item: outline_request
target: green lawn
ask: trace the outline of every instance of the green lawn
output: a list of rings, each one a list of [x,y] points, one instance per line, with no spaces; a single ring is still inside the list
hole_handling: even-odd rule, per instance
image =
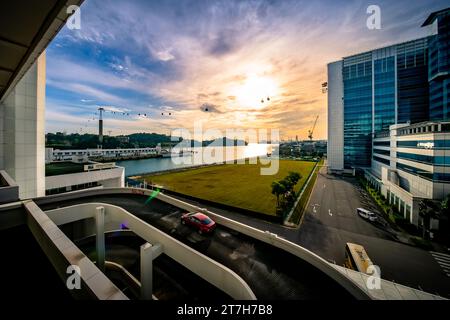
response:
[[[52,176],[66,174],[76,173],[83,172],[84,170],[84,164],[79,163],[65,162],[54,162],[56,163],[46,164],[45,169],[45,175],[48,176]]]
[[[276,180],[279,180],[287,176],[290,171],[299,172],[303,177],[296,186],[294,191],[298,192],[305,182],[315,163],[311,162],[288,160],[280,160],[280,167],[278,173],[272,176],[266,176],[260,175],[260,169],[261,165],[239,164],[224,165],[207,167],[172,173],[157,175],[148,175],[144,177],[147,182],[162,186],[163,188],[196,197],[224,204],[259,212],[269,215],[276,215],[276,197],[271,194],[271,183]]]

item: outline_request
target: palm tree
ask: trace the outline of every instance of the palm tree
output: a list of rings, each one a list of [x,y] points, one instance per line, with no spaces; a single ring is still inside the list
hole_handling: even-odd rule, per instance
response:
[[[432,219],[440,218],[439,217],[439,210],[436,204],[430,199],[424,199],[419,202],[419,216],[421,217],[422,221],[422,225],[423,237],[424,239],[428,238],[428,233],[430,228],[431,220]]]
[[[276,196],[277,198],[277,207],[281,206],[280,205],[280,200],[279,202],[280,195],[284,194],[286,193],[286,189],[284,185],[277,181],[273,181],[271,186],[272,188],[272,194]]]
[[[286,191],[287,193],[287,191],[291,191],[293,189],[294,185],[292,181],[287,178],[284,179],[279,181],[279,183],[283,185],[285,187]]]
[[[296,185],[298,182],[302,177],[302,175],[296,172],[289,172],[287,178],[285,178],[289,180],[294,184],[292,185]]]

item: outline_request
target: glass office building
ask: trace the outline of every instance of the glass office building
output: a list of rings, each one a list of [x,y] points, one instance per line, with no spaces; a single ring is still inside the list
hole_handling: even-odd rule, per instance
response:
[[[425,38],[396,45],[349,57],[344,58],[342,71],[343,75],[344,145],[344,168],[371,167],[372,137],[374,133],[381,131],[388,130],[390,126],[399,122],[418,122],[428,120],[428,102],[427,51],[427,38]]]
[[[429,93],[428,74],[428,52],[427,45],[428,39],[424,39],[416,41],[401,44],[396,46],[397,54],[397,85],[398,99],[397,97],[398,112],[397,123],[403,123],[409,122],[414,123],[422,121],[428,118]]]
[[[366,54],[357,56],[344,60],[343,74],[344,88],[344,151],[344,163],[353,166],[370,166],[370,160],[365,155],[370,154],[371,148],[372,118],[372,68],[371,55]]]
[[[430,120],[437,121],[450,120],[450,111],[448,104],[450,97],[450,82],[448,77],[449,65],[449,32],[450,8],[430,15],[422,26],[431,26],[433,35],[427,37],[390,46],[344,58],[340,61],[329,64],[328,78],[329,128],[343,127],[341,140],[336,136],[337,132],[329,132],[329,136],[334,135],[332,141],[343,144],[342,153],[334,146],[329,144],[328,158],[338,158],[344,161],[330,161],[336,165],[329,169],[340,171],[345,169],[366,168],[371,167],[373,143],[373,136],[378,132],[389,130],[391,125],[403,123],[417,123]]]
[[[430,113],[430,120],[443,121],[450,119],[449,101],[450,99],[450,81],[449,77],[450,65],[450,10],[448,9],[431,14],[428,19],[424,22],[423,26],[433,25],[436,31],[435,35],[429,37],[429,62],[428,75],[430,87],[429,103]]]

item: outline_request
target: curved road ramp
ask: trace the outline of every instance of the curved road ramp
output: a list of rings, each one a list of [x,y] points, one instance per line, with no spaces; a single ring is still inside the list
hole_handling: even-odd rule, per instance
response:
[[[84,295],[102,299],[165,299],[164,294],[154,288],[161,273],[154,272],[158,267],[158,259],[165,258],[164,268],[166,276],[170,273],[171,266],[186,273],[183,277],[194,277],[208,290],[221,292],[223,297],[246,300],[261,299],[338,299],[342,300],[363,299],[441,299],[439,297],[382,280],[376,289],[369,289],[367,276],[333,265],[311,252],[276,235],[256,229],[160,193],[154,199],[150,190],[127,188],[107,188],[99,190],[80,191],[37,199],[24,203],[29,214],[28,225],[63,279],[67,278],[66,268],[71,265],[79,265],[83,285],[86,289]],[[212,235],[201,235],[179,222],[182,213],[198,211],[208,214],[219,225]],[[119,250],[112,251],[110,245],[105,243],[105,234],[118,233],[128,232],[143,243],[139,248],[126,248],[122,253],[122,259],[112,261]],[[107,277],[112,267],[120,271],[129,283],[135,283],[135,289],[126,291],[118,288],[129,288],[133,285],[123,286]],[[89,257],[73,243],[90,237],[92,244]],[[119,262],[124,260],[123,252],[127,252],[135,261],[139,261],[139,267],[130,270]],[[217,298],[222,295],[215,293]]]

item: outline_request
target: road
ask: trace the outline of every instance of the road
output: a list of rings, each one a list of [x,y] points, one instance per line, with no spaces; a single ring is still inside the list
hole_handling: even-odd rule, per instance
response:
[[[359,187],[355,178],[339,177],[327,175],[323,167],[319,174],[306,211],[303,222],[293,241],[307,248],[328,260],[342,265],[345,257],[345,243],[351,242],[363,245],[372,261],[381,268],[381,278],[433,293],[450,298],[450,278],[436,260],[430,252],[395,241],[390,232],[386,231],[359,217],[356,213],[356,208],[361,207],[377,212],[377,207],[368,194]]]
[[[243,278],[249,285],[258,299],[322,299],[347,300],[351,298],[345,290],[323,273],[302,260],[284,251],[222,226],[218,226],[212,235],[200,235],[193,229],[180,223],[181,216],[185,211],[154,198],[150,203],[146,204],[147,196],[127,194],[115,194],[82,198],[40,206],[44,210],[90,202],[96,202],[112,204],[121,207],[140,218],[202,253],[230,268]]]
[[[220,302],[233,300],[220,290],[187,269],[166,255],[162,254],[153,261],[153,273],[154,277],[153,288],[154,295],[160,300],[206,301],[211,301]],[[145,241],[131,232],[110,232],[105,234],[106,254],[106,260],[120,264],[138,280],[140,277],[140,247]],[[124,282],[122,278],[107,270],[108,277],[130,298],[139,299],[140,293],[140,287],[129,287],[129,283]],[[96,258],[95,235],[81,240],[76,241],[76,245],[89,257],[93,260]]]
[[[395,241],[395,237],[392,232],[369,222],[356,215],[356,208],[363,207],[375,212],[380,212],[378,208],[367,192],[360,188],[356,179],[349,177],[339,177],[326,174],[324,167],[319,173],[308,204],[301,227],[297,229],[287,228],[281,225],[201,203],[178,196],[179,199],[207,209],[211,211],[262,230],[267,230],[310,250],[327,260],[342,266],[345,258],[345,243],[351,242],[363,245],[374,263],[380,266],[382,278],[394,282],[450,298],[450,256],[442,256]]]

